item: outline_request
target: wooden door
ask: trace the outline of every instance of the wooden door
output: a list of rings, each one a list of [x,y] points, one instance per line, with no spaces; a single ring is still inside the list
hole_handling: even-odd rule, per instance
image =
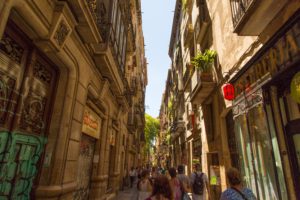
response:
[[[0,42],[0,199],[12,199],[16,200],[30,199],[30,193],[33,187],[34,181],[38,174],[39,168],[39,164],[47,139],[47,133],[51,112],[52,100],[55,91],[57,74],[56,69],[48,60],[44,58],[19,29],[10,22]]]

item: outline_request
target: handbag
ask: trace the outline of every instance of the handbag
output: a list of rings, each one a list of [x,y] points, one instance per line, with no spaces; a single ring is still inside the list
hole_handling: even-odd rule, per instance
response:
[[[185,200],[191,200],[190,196],[188,194],[184,189],[183,184],[180,180],[179,183],[180,181],[180,186],[182,193],[182,198],[180,199]]]

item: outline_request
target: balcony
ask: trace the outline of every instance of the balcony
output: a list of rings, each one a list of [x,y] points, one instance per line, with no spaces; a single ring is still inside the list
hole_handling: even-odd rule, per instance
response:
[[[128,118],[127,125],[129,132],[129,133],[133,133],[136,129],[136,117],[131,110],[128,114]]]
[[[179,134],[185,131],[185,122],[182,120],[176,120],[178,121],[174,121],[172,124],[170,129],[171,133],[178,134]]]
[[[97,4],[97,0],[65,0],[71,8],[71,9],[74,13],[76,16],[77,21],[78,19],[78,24],[76,28],[83,41],[87,43],[99,43],[103,40],[100,32],[98,28],[98,24],[104,24],[104,20],[101,16],[105,16],[105,12],[106,12],[105,8],[99,4],[98,6]]]
[[[194,67],[190,64],[189,63],[186,65],[186,69],[183,76],[183,86],[184,90],[188,90],[191,82],[190,81],[191,77],[191,73],[192,75],[194,71]]]
[[[210,25],[211,20],[208,14],[208,10],[207,6],[206,1],[200,1],[201,3],[199,5],[199,15],[195,24],[195,35],[197,43],[201,43],[204,37],[204,36],[208,29],[209,23]]]
[[[234,32],[240,35],[249,36],[255,36],[259,35],[274,18],[286,4],[287,4],[288,0],[264,0],[266,1],[260,0],[230,0]]]
[[[202,104],[210,95],[215,88],[216,87],[216,83],[213,80],[212,75],[206,75],[198,70],[195,70],[191,78],[191,99],[192,103],[197,104]]]
[[[95,62],[96,66],[103,76],[109,80],[112,85],[113,92],[118,96],[123,95],[125,89],[124,84],[125,79],[124,74],[127,44],[127,28],[131,22],[128,11],[129,7],[128,3],[121,1],[99,0],[65,0],[71,8],[71,10],[75,13],[78,24],[76,28],[80,36],[89,48]],[[134,38],[134,34],[130,39]],[[120,17],[121,15],[126,17]]]

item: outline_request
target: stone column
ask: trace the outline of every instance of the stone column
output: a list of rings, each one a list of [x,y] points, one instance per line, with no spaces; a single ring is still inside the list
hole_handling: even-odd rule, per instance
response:
[[[99,159],[97,164],[97,168],[95,168],[95,172],[93,172],[93,176],[91,182],[90,200],[91,199],[101,199],[101,197],[105,194],[106,186],[106,181],[108,177],[104,172],[104,162],[105,152],[105,148],[107,137],[107,133],[108,123],[107,116],[106,116],[102,118],[102,125],[101,129],[100,138],[98,142],[97,141]]]

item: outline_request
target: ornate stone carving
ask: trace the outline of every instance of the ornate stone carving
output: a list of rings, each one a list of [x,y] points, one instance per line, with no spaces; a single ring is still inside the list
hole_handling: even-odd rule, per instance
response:
[[[38,134],[42,134],[45,128],[44,116],[45,110],[46,101],[47,101],[46,97],[37,96],[31,92],[30,92],[26,98],[24,99],[23,106],[21,114],[20,123],[20,128],[29,132],[35,133]]]
[[[108,29],[109,29],[108,16],[107,10],[105,4],[102,2],[98,2],[97,4],[97,0],[88,0],[87,2],[91,13],[95,21],[95,22],[99,28],[99,31],[101,35],[105,40],[107,39]]]
[[[54,36],[54,40],[56,41],[59,46],[62,46],[66,39],[66,38],[70,31],[70,29],[67,24],[66,24],[64,20],[61,20],[61,21],[56,31]]]
[[[7,120],[7,118],[9,114],[13,115],[14,114],[13,111],[15,107],[16,103],[13,98],[13,94],[16,80],[15,80],[8,76],[3,73],[0,72],[0,123],[5,124]]]
[[[45,66],[38,61],[37,60],[34,64],[33,69],[33,73],[34,77],[38,78],[38,79],[47,84],[50,84],[52,79],[52,76],[51,72],[47,70]]]
[[[1,50],[10,58],[14,61],[20,64],[21,62],[22,57],[24,52],[24,49],[12,38],[8,35],[4,33],[4,34],[1,40],[0,41],[0,50]]]

